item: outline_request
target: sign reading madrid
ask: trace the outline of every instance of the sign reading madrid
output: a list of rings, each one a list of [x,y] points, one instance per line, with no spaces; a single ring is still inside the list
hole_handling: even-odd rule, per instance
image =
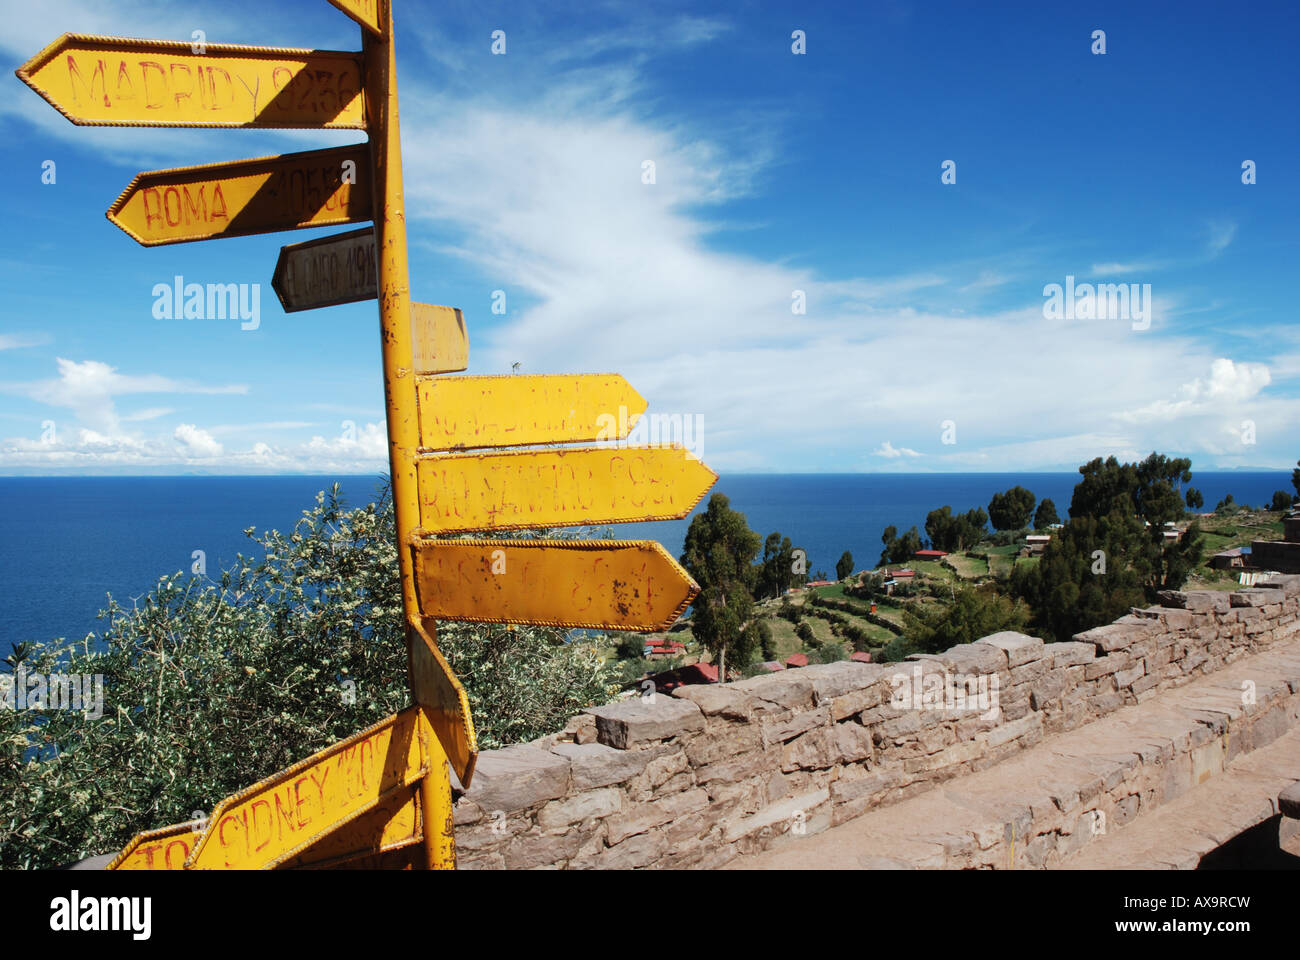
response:
[[[66,33],[18,69],[17,76],[74,123],[87,125],[318,128],[364,128],[361,55],[343,52],[115,38]]]

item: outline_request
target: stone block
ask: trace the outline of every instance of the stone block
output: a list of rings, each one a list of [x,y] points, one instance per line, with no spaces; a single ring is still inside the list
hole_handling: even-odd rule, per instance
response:
[[[567,796],[571,785],[570,761],[562,755],[525,745],[517,745],[498,750],[484,751],[479,754],[472,786],[465,795],[485,811],[515,812],[545,801]]]
[[[980,639],[974,643],[995,647],[1007,655],[1008,666],[1013,668],[1040,658],[1044,655],[1044,642],[1040,639],[1012,631],[1005,631]]]
[[[674,697],[657,695],[651,700],[635,698],[602,706],[586,708],[583,712],[595,716],[600,742],[618,749],[625,749],[642,743],[658,741],[704,729],[705,724],[703,712],[695,703]]]

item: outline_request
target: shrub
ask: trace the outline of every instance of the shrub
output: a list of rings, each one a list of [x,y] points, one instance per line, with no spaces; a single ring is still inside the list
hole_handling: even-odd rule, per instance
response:
[[[302,515],[291,534],[249,535],[265,554],[259,561],[241,556],[217,581],[169,575],[127,610],[109,597],[103,632],[69,646],[57,641],[18,651],[8,659],[11,668],[21,659],[29,671],[103,675],[104,713],[99,720],[76,711],[0,710],[0,868],[47,867],[120,848],[139,831],[186,821],[199,811],[408,705],[407,668],[393,515],[387,489],[365,507],[347,510],[334,487]],[[481,748],[523,741],[560,729],[575,710],[611,699],[617,682],[589,640],[569,641],[565,630],[446,623],[437,629],[437,642],[466,687]]]

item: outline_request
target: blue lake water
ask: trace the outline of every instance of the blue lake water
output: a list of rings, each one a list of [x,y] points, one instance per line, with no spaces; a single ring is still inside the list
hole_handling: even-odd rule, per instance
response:
[[[9,642],[81,637],[98,629],[96,617],[110,591],[123,605],[148,591],[160,576],[191,568],[193,550],[205,550],[208,576],[233,563],[237,552],[255,553],[255,546],[241,532],[248,527],[287,531],[314,502],[315,494],[337,480],[348,503],[359,506],[373,499],[381,478],[374,476],[295,476],[269,477],[118,477],[0,478],[0,657],[8,652]],[[809,572],[832,571],[842,551],[850,550],[859,569],[873,565],[881,552],[880,533],[887,525],[922,528],[928,510],[948,503],[957,511],[987,504],[992,494],[1020,483],[1041,497],[1051,497],[1064,520],[1077,474],[986,474],[735,475],[722,477],[713,490],[725,493],[761,536],[778,530],[808,552]],[[1266,506],[1275,490],[1292,490],[1288,472],[1270,473],[1195,473],[1192,485],[1203,491],[1207,510],[1230,491],[1238,502]],[[618,538],[657,538],[675,557],[681,552],[688,521],[622,525],[612,528]]]

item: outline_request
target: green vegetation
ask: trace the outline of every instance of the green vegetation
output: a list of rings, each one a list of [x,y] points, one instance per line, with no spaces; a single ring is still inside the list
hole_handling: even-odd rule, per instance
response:
[[[925,526],[932,548],[950,552],[963,550],[980,542],[987,534],[986,528],[989,518],[982,508],[972,509],[961,515],[954,515],[950,506],[946,505],[928,513]]]
[[[725,681],[728,653],[739,670],[752,662],[765,642],[756,621],[752,591],[759,577],[759,569],[753,565],[759,548],[759,535],[749,528],[744,515],[730,508],[728,498],[720,493],[713,493],[705,511],[695,516],[688,529],[681,564],[702,588],[693,605],[692,627],[695,638],[710,651],[719,667],[719,677]]]
[[[1045,498],[1039,504],[1033,519],[1034,530],[1042,530],[1060,522],[1054,502],[1049,498]]]
[[[1019,530],[1027,527],[1033,514],[1036,496],[1024,487],[1018,485],[1003,493],[995,493],[988,506],[988,519],[995,530]]]
[[[264,552],[263,560],[243,557],[216,582],[174,574],[126,609],[110,598],[102,634],[69,646],[59,643],[18,647],[6,660],[31,672],[103,674],[104,714],[97,720],[79,711],[0,710],[0,868],[48,867],[119,848],[140,831],[189,820],[198,811],[408,705],[407,669],[393,514],[386,490],[366,507],[346,509],[334,488],[305,513],[291,533],[248,534]],[[577,709],[612,698],[618,680],[586,639],[567,643],[567,631],[502,625],[440,624],[437,639],[467,690],[481,747],[525,741],[560,728]]]

